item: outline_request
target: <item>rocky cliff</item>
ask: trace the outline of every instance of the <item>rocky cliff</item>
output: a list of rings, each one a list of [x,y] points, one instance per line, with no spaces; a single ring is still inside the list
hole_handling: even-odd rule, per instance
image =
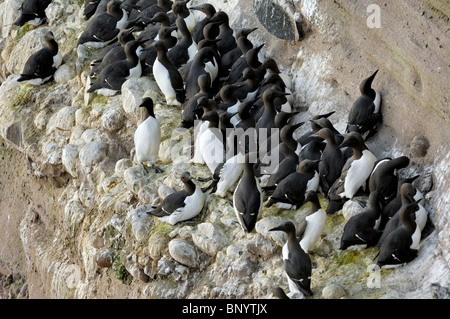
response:
[[[178,129],[181,109],[157,104],[154,111],[161,124],[163,139],[159,156],[164,174],[145,174],[133,158],[133,134],[139,119],[138,105],[145,95],[162,101],[162,95],[151,76],[126,81],[120,95],[108,98],[85,93],[89,64],[96,51],[77,52],[75,47],[79,35],[88,22],[82,18],[81,0],[54,0],[46,11],[48,23],[37,27],[28,25],[18,28],[11,25],[18,15],[19,0],[0,1],[0,81],[1,162],[0,167],[0,295],[4,297],[87,298],[272,298],[272,288],[278,286],[287,289],[280,252],[286,237],[267,230],[286,219],[297,220],[309,211],[307,205],[298,210],[263,209],[253,232],[247,235],[240,228],[229,200],[207,195],[204,210],[192,222],[171,226],[144,213],[173,190],[181,189],[180,174],[188,169],[194,177],[209,177],[207,167],[186,161],[192,132]],[[397,269],[372,269],[377,249],[339,251],[339,243],[346,217],[342,212],[328,217],[321,240],[311,256],[314,266],[312,277],[313,298],[422,298],[445,297],[450,279],[449,161],[450,117],[448,86],[449,71],[448,58],[449,47],[448,28],[450,9],[446,1],[434,0],[420,1],[282,0],[261,1],[211,0],[214,6],[228,13],[233,28],[256,26],[258,30],[249,37],[255,45],[265,43],[262,55],[276,59],[282,72],[290,76],[299,120],[305,120],[316,114],[336,111],[330,119],[338,130],[344,131],[350,105],[359,95],[359,82],[379,68],[374,86],[382,95],[383,123],[367,144],[378,158],[408,155],[412,161],[401,175],[421,174],[415,186],[424,192],[431,225],[415,261]],[[51,82],[38,87],[16,81],[28,56],[42,46],[43,33],[51,29],[63,54],[64,62]],[[321,205],[327,206],[326,198],[321,197]]]

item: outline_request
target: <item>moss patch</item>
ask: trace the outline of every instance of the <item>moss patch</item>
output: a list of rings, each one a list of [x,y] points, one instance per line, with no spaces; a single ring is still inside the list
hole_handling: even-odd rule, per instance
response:
[[[356,250],[346,250],[344,251],[340,251],[336,254],[334,256],[334,262],[339,266],[347,265],[358,261],[360,256],[360,251]]]
[[[120,256],[119,255],[115,255],[114,259],[115,259],[114,263],[112,267],[115,274],[115,277],[121,281],[125,284],[129,284],[132,282],[132,278],[131,274],[127,271],[125,266],[124,265],[120,260]]]
[[[150,235],[150,236],[156,233],[168,234],[174,230],[175,228],[175,227],[167,223],[161,222],[151,230]]]
[[[26,105],[31,95],[30,93],[31,89],[31,86],[27,84],[23,84],[25,85],[20,85],[16,91],[16,95],[13,97],[11,107],[14,111],[15,110],[20,107],[22,107]]]
[[[26,23],[18,29],[16,36],[16,40],[18,41],[27,33],[32,30],[36,29],[38,26],[33,25],[28,23]]]
[[[90,104],[92,105],[97,104],[105,105],[108,104],[109,100],[110,97],[98,94],[95,94],[95,95],[92,100]]]

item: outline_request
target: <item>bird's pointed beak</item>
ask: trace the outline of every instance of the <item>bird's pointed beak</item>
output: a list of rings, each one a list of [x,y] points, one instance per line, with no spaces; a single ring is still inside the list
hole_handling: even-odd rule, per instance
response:
[[[303,125],[305,122],[300,122],[296,124],[292,124],[293,129],[294,131]]]
[[[275,227],[268,230],[270,231],[283,231],[282,227],[280,226]]]

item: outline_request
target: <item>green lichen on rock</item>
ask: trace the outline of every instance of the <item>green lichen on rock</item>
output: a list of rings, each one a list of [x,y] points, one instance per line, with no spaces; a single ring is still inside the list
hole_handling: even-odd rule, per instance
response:
[[[118,251],[120,251],[125,245],[126,241],[123,237],[114,227],[110,226],[106,229],[104,237],[107,243],[108,241],[112,247]]]
[[[132,277],[130,273],[127,270],[125,266],[121,261],[121,259],[119,255],[118,254],[114,256],[114,262],[112,267],[116,278],[121,281],[125,284],[129,285],[132,281]]]
[[[348,250],[344,251],[340,251],[335,254],[333,259],[338,266],[349,265],[347,264],[352,264],[358,261],[360,257],[360,252],[356,250]]]
[[[176,227],[164,222],[161,222],[152,228],[150,232],[150,236],[151,236],[156,233],[168,234],[174,230],[175,228]]]
[[[30,92],[32,87],[31,85],[24,83],[26,84],[20,85],[19,85],[15,95],[14,96],[12,100],[11,107],[14,110],[21,109],[19,108],[25,107],[31,96]]]
[[[90,105],[98,104],[105,105],[110,101],[110,97],[109,96],[105,96],[100,94],[95,94],[92,100],[91,99]]]
[[[16,37],[16,41],[18,41],[27,33],[32,30],[36,29],[38,27],[34,25],[29,23],[25,23],[24,25],[20,27],[17,31]]]
[[[327,233],[326,234],[333,232],[334,228],[344,224],[345,223],[345,219],[343,215],[338,213],[335,213],[331,215],[327,215],[326,221],[324,226],[323,233]]]

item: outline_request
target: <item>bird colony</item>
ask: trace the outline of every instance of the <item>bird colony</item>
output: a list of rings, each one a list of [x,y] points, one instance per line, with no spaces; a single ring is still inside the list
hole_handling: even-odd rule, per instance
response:
[[[93,57],[85,83],[88,102],[98,95],[108,99],[121,94],[125,83],[130,79],[146,77],[156,82],[159,95],[142,95],[138,110],[139,120],[134,132],[134,146],[129,156],[143,176],[152,176],[152,180],[167,173],[168,166],[160,160],[160,145],[174,133],[161,128],[157,114],[170,114],[172,122],[181,123],[174,130],[185,130],[192,134],[187,163],[196,170],[180,172],[177,177],[183,186],[179,191],[168,190],[156,205],[147,205],[143,213],[157,225],[167,224],[173,229],[187,227],[206,227],[204,220],[211,202],[220,200],[224,209],[232,210],[235,230],[245,235],[253,232],[266,215],[277,221],[264,232],[268,239],[279,238],[281,267],[285,277],[273,291],[273,295],[282,298],[307,298],[318,293],[313,285],[315,273],[315,250],[324,236],[327,221],[339,214],[348,202],[356,203],[360,212],[346,219],[340,237],[340,250],[373,248],[375,252],[373,264],[383,268],[401,266],[415,259],[420,249],[422,232],[429,221],[422,194],[412,185],[417,176],[403,176],[398,172],[409,166],[410,160],[406,155],[395,158],[376,158],[365,142],[377,134],[377,127],[382,121],[382,95],[375,89],[377,70],[372,70],[365,79],[360,79],[360,95],[348,109],[346,132],[340,132],[332,125],[333,112],[315,115],[307,121],[300,121],[290,77],[279,70],[275,57],[265,57],[260,53],[264,46],[252,43],[250,35],[260,31],[256,28],[231,29],[227,12],[217,10],[208,2],[192,5],[187,1],[153,0],[91,0],[84,3],[84,16],[89,22],[78,38],[76,49],[80,57],[88,51]],[[18,80],[34,85],[50,84],[55,71],[64,63],[58,50],[58,40],[50,30],[45,35],[46,46],[29,57]],[[27,23],[45,24],[45,8],[50,1],[24,0],[22,14],[15,24],[20,26]],[[194,247],[188,243],[192,253],[180,263],[193,267],[201,263]],[[285,220],[273,218],[303,209],[307,211],[301,218]],[[171,240],[168,250],[176,256],[176,249],[185,239]],[[205,174],[199,175],[197,167],[202,167]],[[205,252],[215,247],[203,247]]]

